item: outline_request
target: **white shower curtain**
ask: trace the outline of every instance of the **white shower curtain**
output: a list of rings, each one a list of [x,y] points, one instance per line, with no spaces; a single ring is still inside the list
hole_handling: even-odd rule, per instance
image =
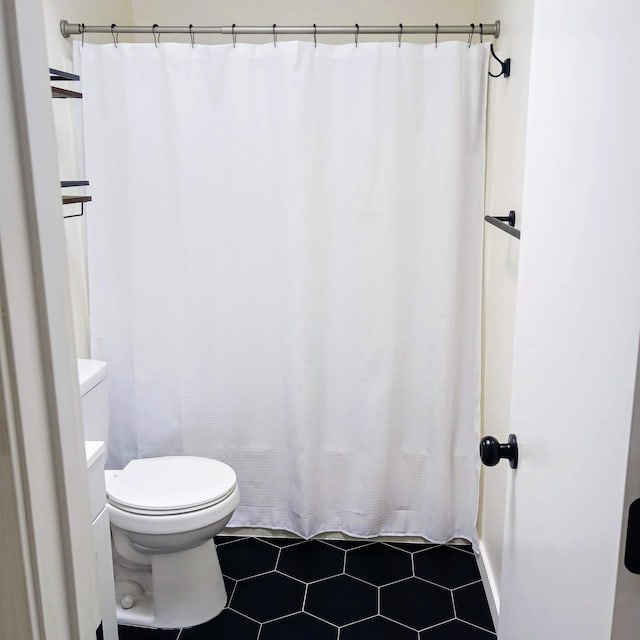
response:
[[[485,45],[365,43],[336,46],[297,42],[211,46],[169,43],[76,46],[76,62],[82,78],[87,172],[94,200],[87,214],[92,355],[108,362],[111,385],[111,466],[122,466],[131,458],[178,454],[210,456],[229,463],[237,472],[242,500],[230,525],[285,529],[307,537],[328,530],[360,536],[387,534],[418,535],[437,542],[457,536],[475,540],[479,469],[478,452],[480,374],[481,267],[487,56]]]

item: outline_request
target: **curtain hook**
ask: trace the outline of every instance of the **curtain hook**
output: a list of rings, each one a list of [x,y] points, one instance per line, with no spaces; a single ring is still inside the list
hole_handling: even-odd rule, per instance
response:
[[[274,47],[278,46],[277,45],[276,23],[273,23],[272,31],[273,33],[273,37]]]
[[[153,26],[152,24],[152,31],[154,39],[154,43],[156,48],[158,47],[159,39],[159,33],[156,38],[156,29],[157,29],[159,25],[158,24],[154,24]]]
[[[401,40],[403,32],[403,24],[401,23],[399,25],[398,42],[398,46],[400,49],[401,45]]]
[[[360,28],[358,23],[356,23],[355,26],[356,30],[355,37],[355,46],[357,49],[358,45],[359,35]]]
[[[479,23],[480,33],[480,42],[482,45],[483,41],[483,24],[481,23]]]
[[[81,45],[83,48],[84,44],[85,25],[85,24],[83,22],[81,25]]]
[[[470,36],[469,34],[468,47],[470,48],[472,43],[472,39],[475,32],[475,24],[473,23],[470,24],[471,29]]]
[[[315,23],[313,24],[314,30],[314,48],[317,48],[317,27]]]
[[[232,38],[233,48],[236,48],[236,44],[237,36],[235,32],[236,26],[235,22],[233,25],[232,23]]]
[[[436,32],[435,33],[435,48],[439,47],[438,46],[438,39],[439,29],[439,25],[437,22],[435,25]]]
[[[113,32],[117,26],[114,22],[111,25],[111,32],[115,48],[119,47],[118,46],[118,36],[117,32]]]
[[[196,48],[194,47],[195,43],[195,37],[193,31],[193,24],[190,24],[189,27],[189,31],[191,42],[191,43],[192,48]]]

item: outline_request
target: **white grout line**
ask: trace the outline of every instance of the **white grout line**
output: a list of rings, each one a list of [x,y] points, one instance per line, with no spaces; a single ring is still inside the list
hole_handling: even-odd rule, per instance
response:
[[[453,589],[444,585],[429,580],[420,576],[415,576],[416,579],[421,581],[432,586],[435,586],[445,590],[452,591],[453,591]]]
[[[292,617],[301,613],[301,611],[295,610],[297,611],[280,616],[276,618],[270,619],[264,622],[260,623],[262,627],[262,625],[279,621]]]
[[[393,543],[385,542],[381,542],[380,544],[396,551],[399,551],[403,553],[407,553],[412,555],[415,552],[419,551],[418,549],[411,551],[407,549],[398,547]]]
[[[398,625],[399,625],[414,632],[418,637],[418,631],[412,627],[397,620],[382,614],[380,614],[380,617]]]
[[[491,634],[496,635],[496,632],[480,626],[476,624],[460,618],[458,618],[459,621],[465,624],[475,628],[486,632]]]
[[[398,584],[399,583],[412,579],[415,576],[405,576],[407,577],[400,578],[391,582],[388,582],[382,585],[379,585],[379,588],[386,587]],[[373,585],[376,586],[378,585]]]
[[[305,585],[310,584],[305,581],[299,578],[290,575],[285,573],[280,570],[274,568],[273,572],[295,581],[297,582]]]
[[[473,581],[456,587],[452,587],[451,590],[454,591],[475,585],[480,584],[482,584],[482,580],[481,578]]]
[[[456,617],[448,619],[442,622],[440,622],[434,625],[429,626],[422,629],[419,631],[421,632],[437,628],[446,624],[456,621]]]
[[[257,574],[253,574],[245,577],[236,579],[229,576],[232,579],[236,580],[236,583],[243,582],[253,578],[260,577],[276,571],[278,571],[274,568]]]
[[[374,614],[376,615],[369,616],[365,618],[349,623],[340,627],[341,630],[356,625],[354,624],[359,624],[375,618],[380,614]]]
[[[325,618],[320,617],[320,616],[309,611],[303,611],[304,614],[309,616],[335,628],[339,630],[340,626],[336,624],[331,622]]]

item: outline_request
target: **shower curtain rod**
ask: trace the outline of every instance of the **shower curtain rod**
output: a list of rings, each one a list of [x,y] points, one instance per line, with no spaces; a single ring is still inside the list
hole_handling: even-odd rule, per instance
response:
[[[147,26],[91,25],[80,23],[71,23],[66,20],[60,20],[60,31],[64,37],[93,33],[122,34],[150,34],[156,36],[162,34],[219,34],[232,36],[244,34],[255,34],[275,36],[280,35],[355,35],[378,34],[395,34],[400,36],[410,34],[453,35],[477,35],[498,37],[500,32],[500,20],[486,24],[482,23],[466,25],[404,25],[372,26],[361,25],[339,26],[267,26],[197,26],[193,25],[179,26],[161,26],[157,25]]]

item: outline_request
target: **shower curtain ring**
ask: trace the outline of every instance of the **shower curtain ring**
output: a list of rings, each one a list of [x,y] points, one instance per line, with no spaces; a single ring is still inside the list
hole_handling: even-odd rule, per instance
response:
[[[358,45],[359,35],[360,28],[358,23],[356,23],[355,26],[356,30],[355,37],[355,46],[357,49]]]
[[[84,44],[85,26],[85,25],[83,22],[81,25],[81,45],[83,48]]]
[[[398,46],[400,49],[401,45],[401,40],[403,32],[403,24],[401,23],[399,25],[398,42]]]
[[[154,24],[153,26],[152,24],[152,31],[154,39],[154,43],[156,48],[158,47],[159,39],[160,35],[158,34],[156,37],[156,29],[157,29],[159,25],[158,24]]]
[[[233,48],[236,48],[236,41],[237,37],[235,32],[236,26],[235,22],[233,25],[232,23],[232,38]]]
[[[273,23],[272,31],[273,33],[273,37],[274,47],[278,46],[277,45],[276,23]]]
[[[114,32],[117,26],[114,22],[111,25],[111,32],[115,48],[119,47],[118,46],[119,37],[117,33],[118,32]]]
[[[190,35],[191,43],[192,48],[195,48],[195,37],[193,31],[193,24],[190,24],[189,27],[189,31]]]
[[[472,39],[475,32],[475,24],[473,23],[470,24],[471,30],[471,34],[470,32],[468,43],[468,47],[470,48],[472,43]]]
[[[317,48],[317,27],[315,23],[313,24],[314,30],[314,48]]]
[[[481,23],[479,23],[480,33],[480,42],[482,45],[483,41],[483,24]]]
[[[438,39],[439,29],[439,25],[437,22],[435,25],[436,32],[435,30],[435,48],[439,47],[438,46]]]

